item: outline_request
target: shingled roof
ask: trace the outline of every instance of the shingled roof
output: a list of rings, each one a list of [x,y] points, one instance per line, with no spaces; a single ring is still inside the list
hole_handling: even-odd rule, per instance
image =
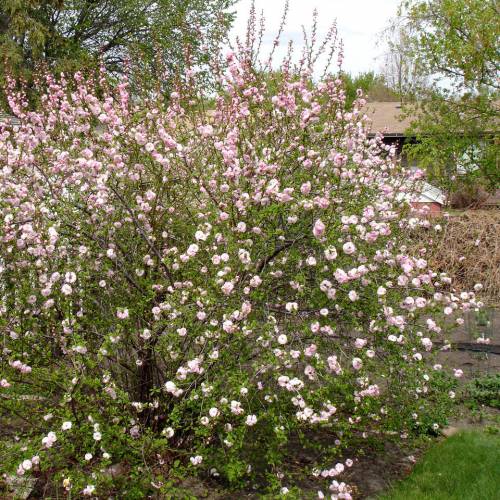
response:
[[[409,118],[402,119],[401,116],[402,111],[400,102],[384,102],[377,101],[373,102],[368,102],[363,110],[370,119],[371,123],[370,132],[374,134],[381,131],[386,137],[393,136],[400,137],[406,135],[406,131],[412,122]]]
[[[409,136],[408,131],[412,121],[413,117],[402,117],[402,110],[400,102],[389,102],[376,101],[372,102],[368,102],[362,110],[371,120],[370,134],[373,135],[378,132],[382,133],[387,137],[405,137]],[[484,135],[494,134],[498,135],[500,127],[500,119],[498,119],[498,113],[500,113],[500,100],[494,102],[494,105],[497,109],[497,115],[493,120],[483,131]]]
[[[14,126],[19,126],[21,123],[19,119],[19,118],[13,116],[6,113],[0,111],[0,127],[1,125]]]

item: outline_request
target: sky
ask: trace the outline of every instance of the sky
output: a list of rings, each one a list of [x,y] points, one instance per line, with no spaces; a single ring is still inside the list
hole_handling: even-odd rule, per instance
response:
[[[318,9],[318,27],[319,37],[325,34],[333,21],[337,20],[339,34],[344,44],[344,56],[343,69],[353,74],[371,70],[379,70],[382,64],[383,46],[377,46],[377,41],[381,32],[387,25],[390,18],[395,16],[400,0],[289,0],[290,5],[287,24],[282,39],[281,47],[285,47],[290,38],[296,45],[296,54],[302,45],[302,26],[310,27],[314,8]],[[266,30],[262,46],[264,55],[269,53],[275,35],[279,27],[285,0],[255,0],[257,14],[263,11],[266,22]],[[251,0],[239,0],[236,6],[237,16],[232,32],[233,37],[238,36],[243,37],[246,31],[246,26]]]

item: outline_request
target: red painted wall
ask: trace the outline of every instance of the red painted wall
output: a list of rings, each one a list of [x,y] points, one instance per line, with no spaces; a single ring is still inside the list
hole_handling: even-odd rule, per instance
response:
[[[419,212],[421,211],[426,214],[428,214],[432,216],[436,216],[441,215],[442,211],[442,207],[439,203],[433,202],[412,202],[411,205],[414,210]]]

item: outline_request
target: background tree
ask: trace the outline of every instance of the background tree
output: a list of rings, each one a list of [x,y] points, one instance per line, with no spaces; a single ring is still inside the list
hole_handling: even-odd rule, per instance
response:
[[[418,78],[412,92],[402,89],[407,97],[419,97],[412,102],[407,100],[404,112],[416,117],[413,128],[419,140],[417,145],[407,146],[408,154],[417,158],[435,181],[451,191],[459,189],[465,184],[481,184],[490,190],[499,186],[498,152],[499,84],[498,74],[500,67],[498,44],[500,33],[500,15],[498,3],[493,0],[406,0],[401,4],[398,14],[399,37],[389,47],[393,50],[398,47],[398,40],[404,40],[404,55],[408,58],[418,74],[427,77],[427,87]]]
[[[4,55],[7,63],[0,71],[0,79],[4,74],[5,69],[25,78],[29,78],[37,64],[44,63],[54,70],[74,71],[94,62],[100,56],[108,69],[114,72],[123,71],[125,61],[130,58],[141,63],[143,69],[156,69],[159,62],[168,69],[182,67],[186,49],[193,64],[200,64],[205,62],[213,48],[227,32],[234,17],[228,10],[235,2],[230,0],[3,0],[0,6],[0,53]]]
[[[412,55],[411,48],[411,39],[412,33],[409,27],[400,22],[400,19],[394,19],[382,33],[382,41],[386,44],[387,48],[382,57],[382,65],[380,73],[387,87],[398,95],[398,100],[402,101],[410,96],[414,96],[422,89],[427,88],[428,84],[427,77],[418,64]]]
[[[388,85],[383,75],[376,74],[373,70],[368,72],[364,72],[354,76],[348,73],[343,73],[342,78],[346,95],[346,106],[351,107],[357,96],[357,90],[360,88],[370,101],[398,101],[400,96]]]

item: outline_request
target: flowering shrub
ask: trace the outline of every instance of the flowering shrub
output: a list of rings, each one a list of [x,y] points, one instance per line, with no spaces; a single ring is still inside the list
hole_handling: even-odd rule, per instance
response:
[[[330,438],[318,448],[329,453],[309,473],[331,482],[329,494],[342,499],[352,496],[341,475],[357,457],[331,460],[359,439],[397,433],[400,437],[437,428],[443,422],[452,384],[431,358],[435,343],[446,331],[437,319],[477,306],[474,292],[454,293],[448,278],[427,268],[424,248],[418,258],[407,254],[404,235],[428,222],[409,213],[402,194],[420,174],[402,170],[379,136],[369,140],[361,96],[347,113],[341,81],[332,76],[313,84],[309,56],[294,70],[287,59],[280,71],[267,74],[257,69],[251,49],[241,49],[218,68],[219,89],[212,111],[205,109],[209,98],[196,83],[196,73],[189,71],[167,102],[160,95],[130,96],[126,79],[113,86],[102,73],[96,81],[77,74],[72,79],[48,77],[40,87],[42,110],[31,112],[13,83],[6,89],[10,108],[23,124],[0,132],[1,409],[19,422],[18,441],[10,446],[6,473],[49,475],[66,491],[89,496],[116,493],[139,499],[149,490],[172,491],[172,480],[186,473],[210,474],[238,486],[265,474],[273,487],[291,486],[282,464],[291,439],[315,446],[313,430],[326,429]],[[113,474],[112,464],[122,464],[125,474]]]

